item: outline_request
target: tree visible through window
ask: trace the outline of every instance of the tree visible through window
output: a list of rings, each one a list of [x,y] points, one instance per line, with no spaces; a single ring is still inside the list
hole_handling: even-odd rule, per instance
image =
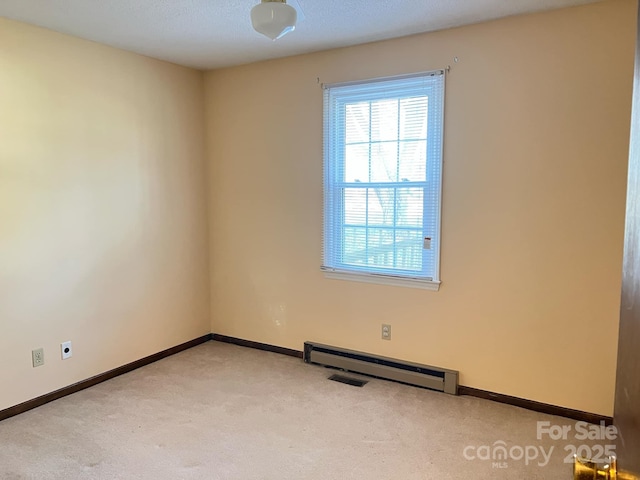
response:
[[[328,86],[325,91],[324,254],[324,270],[336,273],[344,272],[402,277],[435,283],[439,281],[440,209],[442,157],[442,130],[444,87],[444,72],[432,73],[342,85]]]

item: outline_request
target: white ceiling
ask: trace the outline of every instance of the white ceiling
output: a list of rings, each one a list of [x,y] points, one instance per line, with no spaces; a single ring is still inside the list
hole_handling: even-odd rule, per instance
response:
[[[391,38],[467,24],[513,15],[590,3],[598,0],[290,0],[291,5],[299,4],[305,16],[294,32],[274,42],[254,32],[250,23],[250,10],[260,0],[0,0],[0,16],[17,20],[175,63],[204,70]]]

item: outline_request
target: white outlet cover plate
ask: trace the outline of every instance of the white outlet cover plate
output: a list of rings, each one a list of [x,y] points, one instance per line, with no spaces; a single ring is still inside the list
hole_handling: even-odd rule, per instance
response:
[[[43,348],[39,348],[39,349],[32,350],[32,363],[33,367],[38,367],[44,365],[44,352]]]
[[[61,351],[62,359],[64,360],[72,357],[72,346],[71,341],[69,341],[61,343]]]

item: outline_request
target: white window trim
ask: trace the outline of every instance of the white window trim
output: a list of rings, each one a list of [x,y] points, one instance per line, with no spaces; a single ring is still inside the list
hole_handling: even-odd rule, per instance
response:
[[[374,284],[407,287],[427,290],[432,291],[439,291],[441,282],[427,279],[395,276],[362,272],[337,270],[326,267],[322,267],[325,278]]]
[[[428,278],[383,274],[368,272],[361,272],[357,270],[344,270],[326,266],[321,267],[325,278],[350,281],[415,288],[438,292],[441,284],[440,277],[440,271],[442,231],[441,219],[442,213],[442,201],[444,157],[444,137],[440,143],[441,152],[440,156],[439,179],[440,183],[439,188],[438,208],[436,209],[438,238],[437,239],[437,253],[433,256],[435,278]],[[353,82],[348,82],[324,85],[324,89],[348,85],[365,84],[396,79],[428,75],[441,75],[446,76],[446,72],[442,70],[436,70],[429,72],[425,72]],[[444,107],[441,113],[440,128],[444,130]],[[324,172],[326,183],[326,162]],[[328,140],[324,138],[325,148]],[[326,203],[324,203],[324,209],[326,209]]]

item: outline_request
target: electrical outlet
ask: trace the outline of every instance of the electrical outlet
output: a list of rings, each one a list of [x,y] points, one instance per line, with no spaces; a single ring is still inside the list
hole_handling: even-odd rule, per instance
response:
[[[32,350],[32,359],[33,367],[36,367],[44,365],[44,353],[43,348],[39,348],[39,349]]]
[[[382,327],[381,334],[383,340],[391,340],[391,325],[387,324],[382,324]]]
[[[61,343],[61,355],[63,360],[67,359],[72,357],[72,345],[71,341],[68,341]]]

